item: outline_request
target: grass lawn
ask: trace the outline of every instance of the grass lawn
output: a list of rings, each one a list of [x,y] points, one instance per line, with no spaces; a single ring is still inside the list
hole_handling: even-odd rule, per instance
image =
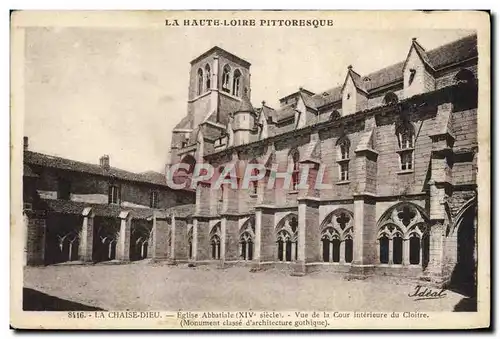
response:
[[[170,266],[165,264],[136,263],[124,265],[111,265],[27,267],[24,272],[24,287],[65,300],[107,310],[166,310],[170,311],[183,310],[291,310],[370,311],[451,311],[465,297],[450,291],[446,291],[446,297],[439,299],[415,301],[407,295],[414,292],[416,283],[387,277],[374,277],[364,280],[346,280],[343,275],[327,272],[312,273],[302,277],[294,277],[285,272],[273,269],[254,273],[249,272],[249,268],[239,267],[220,269],[210,266],[201,266],[189,269],[186,265]]]

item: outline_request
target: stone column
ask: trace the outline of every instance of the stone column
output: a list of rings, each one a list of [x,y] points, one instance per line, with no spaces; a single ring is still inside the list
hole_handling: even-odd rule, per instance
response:
[[[173,214],[170,219],[171,225],[170,224],[171,236],[171,240],[170,255],[170,259],[173,261],[177,260],[176,259],[176,232],[175,217]]]
[[[374,195],[367,193],[354,195],[354,226],[353,249],[353,261],[351,267],[351,271],[354,276],[366,276],[372,274],[376,263],[377,240],[376,223],[375,202]]]
[[[393,265],[393,239],[391,238],[388,243],[389,243],[389,258],[388,263],[389,265]]]
[[[410,252],[409,239],[403,239],[403,259],[402,264],[405,265],[410,265]]]
[[[122,261],[130,261],[130,240],[131,226],[132,216],[129,211],[122,211],[119,216],[120,220],[120,226],[119,237],[117,243],[117,252],[116,259]]]
[[[94,214],[91,207],[85,207],[82,213],[83,218],[82,227],[80,235],[79,254],[79,260],[83,262],[93,262],[93,248],[94,226]]]
[[[444,234],[445,229],[443,223],[439,221],[434,221],[431,226],[430,232],[429,243],[429,262],[426,270],[426,274],[431,278],[431,280],[437,283],[442,283],[443,267],[442,268],[443,256]]]
[[[254,247],[254,251],[253,255],[254,257],[253,261],[257,264],[259,264],[261,260],[261,247],[262,225],[262,210],[258,209],[257,209],[255,213],[255,232]]]
[[[193,220],[192,238],[193,236],[192,243],[192,260],[195,261],[197,260],[198,240],[198,221],[195,217]]]
[[[224,216],[221,220],[221,230],[220,249],[220,256],[219,256],[222,265],[224,264],[226,256],[226,240],[227,236],[226,234],[227,222],[227,218],[225,217]]]
[[[307,217],[306,215],[307,211],[307,207],[306,202],[303,200],[299,201],[298,210],[298,223],[297,256],[297,260],[293,267],[293,275],[304,275],[306,272],[305,264],[306,258],[306,235]]]
[[[340,242],[340,262],[341,264],[345,264],[345,240],[344,240]]]
[[[328,260],[330,263],[333,262],[333,242],[331,241],[330,240],[328,244],[329,248],[329,256]]]
[[[166,216],[154,211],[152,219],[153,224],[152,229],[152,234],[151,238],[152,246],[152,252],[148,257],[159,260],[163,259],[167,259],[169,255],[168,238],[169,229]]]

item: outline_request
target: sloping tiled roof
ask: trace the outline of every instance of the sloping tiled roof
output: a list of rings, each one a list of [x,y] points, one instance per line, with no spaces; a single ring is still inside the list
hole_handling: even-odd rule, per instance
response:
[[[265,116],[266,120],[270,118],[272,122],[275,122],[276,120],[276,112],[273,108],[263,105],[260,111]]]
[[[95,216],[104,217],[111,217],[118,218],[121,212],[128,211],[131,213],[132,218],[141,219],[147,219],[152,217],[154,212],[166,216],[174,214],[177,217],[186,217],[193,214],[195,206],[191,204],[177,206],[166,209],[134,208],[110,204],[94,204],[65,200],[42,199],[41,201],[50,212],[65,214],[81,215],[85,207],[91,207]]]
[[[92,164],[68,159],[25,150],[24,155],[24,163],[30,165],[36,165],[40,166],[85,173],[115,178],[129,181],[140,182],[158,185],[166,186],[166,180],[165,176],[156,175],[154,176],[131,172],[112,167],[106,169],[96,164]]]
[[[174,131],[176,129],[187,129],[192,128],[191,123],[192,121],[191,116],[187,115],[182,118],[182,120],[174,127]]]
[[[282,107],[276,111],[277,121],[280,122],[287,119],[295,116],[296,111],[294,106],[292,105],[294,104],[290,104]]]
[[[471,35],[450,43],[449,43],[428,51],[421,51],[426,61],[435,69],[439,69],[447,65],[459,62],[477,56],[477,35]],[[371,73],[362,78],[370,79],[364,83],[365,88],[370,92],[378,88],[396,81],[403,79],[403,72],[404,61],[403,61]],[[341,92],[342,86],[338,86],[316,95],[312,98],[317,108],[341,100]],[[414,44],[421,47],[418,43]]]

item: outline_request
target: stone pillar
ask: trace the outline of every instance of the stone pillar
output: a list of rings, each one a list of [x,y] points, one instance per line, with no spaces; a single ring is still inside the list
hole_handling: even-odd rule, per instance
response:
[[[254,247],[254,251],[253,255],[254,257],[253,261],[257,264],[260,263],[261,257],[261,247],[262,225],[262,210],[258,209],[257,209],[255,213],[255,232]]]
[[[193,236],[192,243],[192,260],[195,261],[197,260],[198,254],[197,256],[198,250],[198,220],[195,218],[193,221],[192,238]]]
[[[377,239],[375,204],[375,200],[373,195],[368,193],[354,195],[354,223],[353,252],[353,261],[351,267],[351,273],[355,276],[362,277],[372,274],[376,263]]]
[[[93,249],[94,227],[94,214],[91,207],[85,207],[82,213],[83,217],[82,227],[80,235],[79,254],[79,260],[83,262],[93,262]]]
[[[298,207],[298,233],[297,256],[297,260],[296,264],[294,268],[295,273],[299,274],[306,274],[305,270],[306,250],[305,246],[306,236],[306,227],[307,217],[306,212],[307,206],[305,201],[300,201]]]
[[[329,245],[329,256],[328,260],[330,263],[333,262],[333,243],[334,242],[330,241],[328,247]]]
[[[221,220],[221,230],[220,249],[220,255],[219,257],[221,261],[221,264],[225,264],[224,263],[226,256],[226,240],[227,234],[226,230],[227,226],[227,220],[224,216]]]
[[[175,217],[173,214],[170,219],[171,225],[170,224],[171,236],[171,240],[170,255],[170,259],[173,261],[177,260],[176,259],[176,230],[177,232],[175,221]]]
[[[340,262],[341,264],[345,264],[345,240],[344,240],[340,242]]]
[[[409,239],[403,239],[403,259],[402,264],[405,265],[410,265],[410,248]]]
[[[46,215],[45,211],[41,211],[25,210],[25,226],[27,234],[25,240],[25,257],[26,265],[41,265],[45,264],[45,253],[46,231]]]
[[[393,254],[393,240],[392,237],[389,241],[389,258],[388,263],[389,265],[393,265],[394,261],[393,260],[394,255]]]
[[[150,254],[148,252],[148,257],[159,260],[163,259],[167,259],[169,255],[169,250],[170,250],[168,245],[169,229],[166,216],[154,211],[152,219],[153,224],[152,229],[152,234],[151,238],[152,246],[152,250]]]
[[[122,261],[130,261],[130,240],[131,226],[132,216],[129,211],[123,211],[119,213],[120,222],[120,226],[119,237],[117,243],[117,252],[116,259]]]
[[[429,240],[429,261],[428,265],[426,269],[426,275],[430,277],[433,282],[440,284],[443,278],[443,247],[444,243],[445,231],[445,227],[441,221],[433,221],[431,226]]]

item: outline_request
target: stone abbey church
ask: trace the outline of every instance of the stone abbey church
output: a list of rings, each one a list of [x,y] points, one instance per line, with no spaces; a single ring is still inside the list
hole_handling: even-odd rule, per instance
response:
[[[213,181],[201,181],[194,190],[175,190],[168,186],[164,174],[150,172],[137,174],[111,167],[109,157],[103,156],[98,164],[90,164],[33,152],[24,147],[24,209],[27,243],[24,257],[27,264],[50,264],[75,261],[84,263],[139,260],[147,258],[182,263],[229,265],[246,265],[257,268],[280,267],[300,276],[319,269],[358,277],[375,274],[393,275],[457,286],[471,294],[475,293],[477,216],[477,50],[477,37],[473,35],[428,51],[415,39],[408,42],[408,54],[401,56],[402,61],[367,75],[358,74],[355,67],[347,66],[344,81],[318,93],[303,88],[280,99],[279,107],[270,107],[263,102],[258,108],[251,104],[250,63],[216,46],[191,61],[187,114],[172,131],[171,164],[189,163],[189,170],[175,173],[174,181],[189,183],[196,163],[210,163],[220,174],[229,163],[243,169],[248,163],[265,165],[266,175],[245,189],[236,189],[227,184],[213,190]],[[281,173],[292,167],[290,185],[285,186],[277,177],[278,187],[269,189],[266,182],[277,175],[271,169],[277,167]],[[309,166],[308,189],[298,186],[303,166]],[[321,189],[314,185],[319,173],[322,182],[330,185],[330,189]]]
[[[230,163],[239,168],[249,163],[262,164],[268,169],[264,179],[253,182],[248,189],[234,189],[227,183],[220,189],[211,189],[212,181],[200,182],[197,187],[195,208],[182,233],[185,250],[177,259],[201,263],[248,264],[255,267],[276,266],[289,268],[294,274],[301,275],[314,270],[328,270],[356,276],[382,274],[408,277],[468,288],[468,293],[474,293],[477,258],[476,242],[477,226],[477,190],[476,181],[478,148],[477,135],[477,37],[472,35],[428,51],[414,38],[409,43],[407,55],[402,55],[402,61],[370,74],[360,75],[353,66],[346,66],[345,80],[330,89],[316,92],[303,88],[280,99],[279,107],[269,107],[264,102],[257,108],[251,102],[250,62],[216,46],[191,61],[187,114],[172,131],[171,163],[189,163],[189,170],[175,174],[176,182],[188,181],[196,163],[211,163],[219,174]],[[266,184],[276,164],[281,172],[293,167],[290,186],[269,189]],[[307,164],[310,168],[307,189],[297,189],[300,168]],[[322,181],[331,184],[331,189],[315,189],[314,184],[321,164],[325,166]]]

